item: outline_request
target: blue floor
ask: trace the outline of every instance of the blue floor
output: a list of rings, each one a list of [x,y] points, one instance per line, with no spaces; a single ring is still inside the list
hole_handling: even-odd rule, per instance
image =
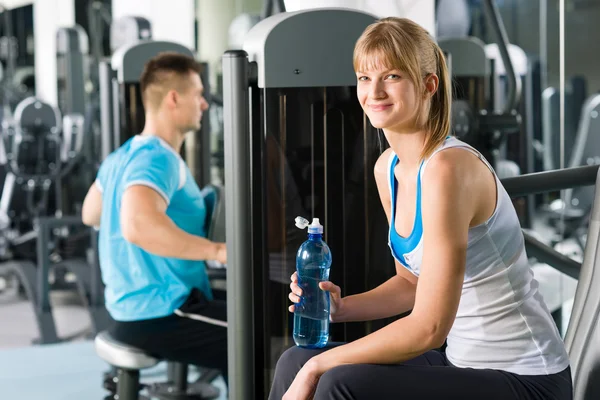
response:
[[[108,370],[108,365],[96,356],[92,341],[83,341],[53,345],[35,346],[0,350],[0,398],[4,399],[25,400],[101,400],[108,394],[102,387],[102,381],[103,373]],[[163,363],[151,369],[142,371],[142,381],[147,383],[165,380],[167,366]],[[219,377],[214,383],[221,391],[221,399],[227,398],[223,380]],[[190,379],[196,378],[190,374]]]

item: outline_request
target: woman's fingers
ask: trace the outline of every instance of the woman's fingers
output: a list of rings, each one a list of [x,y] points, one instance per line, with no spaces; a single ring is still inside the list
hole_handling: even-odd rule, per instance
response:
[[[301,299],[300,296],[297,295],[292,292],[293,293],[289,293],[288,297],[293,303],[297,303],[300,302]]]
[[[302,290],[297,284],[297,283],[292,282],[290,285],[290,289],[292,293],[296,294],[298,296],[302,296]]]

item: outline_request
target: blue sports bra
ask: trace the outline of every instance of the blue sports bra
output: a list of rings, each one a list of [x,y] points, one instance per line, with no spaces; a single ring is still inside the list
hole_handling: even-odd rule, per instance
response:
[[[394,173],[394,169],[400,159],[395,154],[390,164],[390,169],[389,173],[391,188],[391,217],[389,233],[389,244],[393,256],[404,266],[410,269],[409,265],[406,263],[404,255],[411,252],[418,246],[423,234],[423,229],[421,211],[421,172],[424,161],[421,162],[417,176],[416,201],[416,209],[412,232],[408,237],[404,238],[397,233],[395,226],[395,219],[397,188],[397,181]]]

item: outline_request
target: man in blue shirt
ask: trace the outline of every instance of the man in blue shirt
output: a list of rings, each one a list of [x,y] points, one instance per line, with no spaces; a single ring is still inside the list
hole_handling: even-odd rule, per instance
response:
[[[186,135],[199,130],[202,113],[207,110],[208,104],[204,97],[199,64],[190,57],[174,53],[162,53],[148,62],[140,79],[140,83],[145,112],[145,126],[142,133],[131,138],[104,160],[83,204],[82,215],[84,224],[99,227],[99,258],[105,290],[106,307],[115,322],[111,332],[116,339],[165,359],[220,369],[226,378],[227,370],[226,305],[213,299],[204,260],[215,260],[226,264],[226,248],[224,243],[216,243],[206,239],[206,207],[199,188],[179,153]]]

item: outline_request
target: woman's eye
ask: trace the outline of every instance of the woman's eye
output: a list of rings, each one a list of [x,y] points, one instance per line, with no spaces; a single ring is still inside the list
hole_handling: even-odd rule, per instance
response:
[[[387,78],[394,79],[399,79],[400,77],[400,76],[395,74],[391,74],[387,76]]]
[[[357,79],[360,81],[365,81],[369,78],[365,76],[361,76]]]

